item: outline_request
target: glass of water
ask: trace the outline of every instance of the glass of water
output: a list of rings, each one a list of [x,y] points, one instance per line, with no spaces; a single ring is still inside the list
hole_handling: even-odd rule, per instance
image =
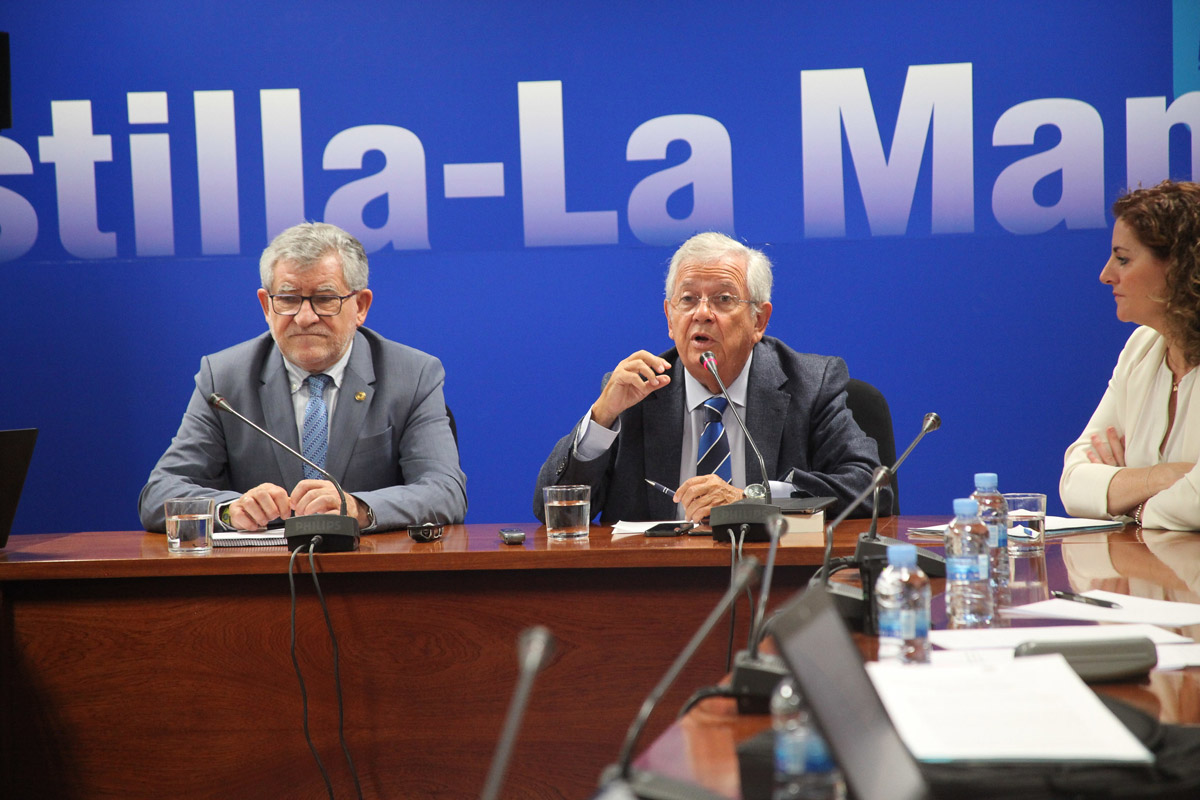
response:
[[[1008,507],[1008,545],[1010,553],[1043,550],[1045,545],[1046,495],[1041,493],[1007,493],[1003,495]]]
[[[547,536],[559,540],[587,537],[589,532],[590,510],[590,487],[586,485],[559,485],[543,487]]]
[[[212,550],[213,540],[215,501],[211,498],[176,498],[165,501],[166,527],[168,550],[172,554],[195,555],[209,554]]]

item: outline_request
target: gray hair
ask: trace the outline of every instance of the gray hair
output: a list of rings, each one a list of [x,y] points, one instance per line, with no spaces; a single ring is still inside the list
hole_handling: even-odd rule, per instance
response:
[[[728,256],[735,256],[746,267],[746,282],[750,297],[746,298],[757,304],[770,302],[773,279],[771,262],[763,252],[741,243],[724,234],[716,232],[705,232],[694,235],[683,243],[671,258],[665,286],[666,299],[673,298],[676,278],[679,268],[685,264],[712,264]]]
[[[368,261],[363,246],[354,236],[334,225],[320,222],[305,222],[289,228],[277,235],[263,252],[260,258],[260,276],[263,288],[270,293],[272,289],[275,264],[281,260],[293,262],[302,270],[319,263],[329,252],[336,252],[340,258],[344,280],[351,291],[360,291],[366,289],[368,284]]]

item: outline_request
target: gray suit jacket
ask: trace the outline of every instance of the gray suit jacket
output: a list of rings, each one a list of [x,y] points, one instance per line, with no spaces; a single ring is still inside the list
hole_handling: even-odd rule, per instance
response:
[[[846,405],[847,365],[839,358],[797,353],[773,337],[764,337],[755,347],[749,378],[746,424],[762,452],[771,479],[793,483],[799,496],[832,496],[838,499],[829,514],[836,514],[867,487],[879,462],[877,444],[860,429]],[[590,484],[593,514],[599,511],[601,522],[675,519],[676,511],[672,498],[646,485],[646,477],[673,488],[679,484],[685,397],[682,366],[674,349],[662,356],[672,362],[671,383],[624,412],[620,418],[621,432],[608,454],[588,462],[575,459],[573,446],[578,428],[559,441],[539,472],[533,503],[534,516],[544,520],[542,487],[556,484]],[[751,448],[746,446],[746,476],[758,476],[759,466]],[[881,508],[891,508],[890,487],[881,496]],[[870,515],[869,504],[854,513]]]
[[[453,523],[463,521],[467,508],[465,481],[443,398],[444,370],[438,359],[362,328],[357,331],[332,419],[326,467],[345,488],[373,508],[379,531],[430,521]],[[229,502],[260,483],[274,483],[289,491],[303,478],[303,463],[235,417],[212,408],[206,401],[211,392],[222,394],[234,408],[294,448],[299,449],[297,426],[282,356],[268,333],[202,359],[195,389],[176,436],[152,472],[139,498],[140,519],[147,530],[164,531],[164,501],[170,497],[211,496],[219,503]]]

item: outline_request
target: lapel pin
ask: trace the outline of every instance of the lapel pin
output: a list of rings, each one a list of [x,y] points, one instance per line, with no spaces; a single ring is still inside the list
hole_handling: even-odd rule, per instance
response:
[[[355,394],[355,400],[360,402],[365,400],[366,396],[365,392],[360,391]]]

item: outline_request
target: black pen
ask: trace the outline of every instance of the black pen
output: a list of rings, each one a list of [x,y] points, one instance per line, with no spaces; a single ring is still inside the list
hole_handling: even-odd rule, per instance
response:
[[[1055,590],[1050,593],[1056,598],[1088,604],[1100,607],[1115,609],[1119,609],[1123,608],[1119,604],[1109,601],[1069,592]]]
[[[669,488],[662,484],[647,478],[645,481],[651,486],[659,490],[670,497],[674,497],[676,491]]]

